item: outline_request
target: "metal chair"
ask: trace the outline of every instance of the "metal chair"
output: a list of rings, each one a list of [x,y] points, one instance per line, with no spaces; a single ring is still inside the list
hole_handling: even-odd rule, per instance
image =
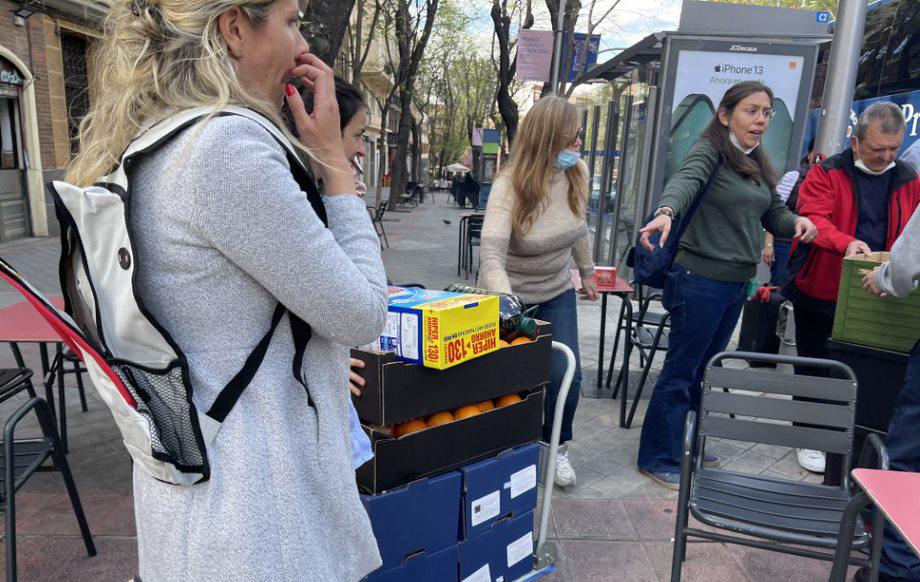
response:
[[[470,216],[466,226],[463,261],[464,273],[464,278],[468,279],[469,273],[473,271],[473,246],[480,246],[481,233],[484,221],[484,214],[475,214]]]
[[[854,372],[842,362],[743,352],[723,352],[713,357],[707,365],[701,401],[699,426],[693,410],[686,419],[671,578],[671,582],[679,582],[689,536],[771,550],[816,559],[833,561],[843,518],[860,500],[849,488],[848,468],[852,450],[857,382]],[[789,447],[810,448],[845,455],[841,486],[828,486],[706,468],[702,462],[709,437]],[[736,369],[721,366],[726,359],[803,365],[838,371],[844,379],[782,374],[760,369]],[[852,565],[872,565],[876,575],[882,536],[869,535],[862,521],[858,519],[848,542],[861,551],[870,551],[868,558],[845,556]],[[887,468],[887,454],[880,439],[873,433],[866,442],[877,452],[879,466]],[[689,514],[705,525],[750,537],[740,537],[688,527]],[[794,401],[774,395],[819,398],[829,403]],[[875,513],[872,532],[881,532],[884,524],[880,511]],[[744,393],[724,392],[720,389],[744,389]],[[792,426],[792,422],[807,422],[809,426]]]
[[[0,403],[23,391],[30,395],[30,400],[16,411],[5,423],[3,445],[4,453],[0,467],[0,501],[5,513],[6,578],[10,582],[17,580],[15,516],[15,494],[34,472],[56,470],[61,472],[82,534],[88,555],[95,556],[96,551],[76,488],[48,405],[42,398],[36,397],[30,378],[31,369],[0,370]],[[15,440],[15,430],[19,422],[32,410],[36,415],[43,437]],[[42,466],[49,457],[53,460],[53,467]]]
[[[652,301],[661,301],[660,291],[654,291],[639,300],[640,309],[632,315],[631,335],[624,340],[629,342],[626,352],[627,358],[631,353],[632,348],[638,349],[642,371],[635,396],[623,428],[629,428],[632,423],[655,356],[660,351],[667,351],[669,346],[670,314],[666,312],[657,312],[648,310]],[[624,306],[621,306],[620,317],[607,372],[606,386],[610,387],[621,332],[627,328],[624,322]],[[618,374],[616,382],[613,388],[612,398],[617,398],[623,386],[623,398],[627,398],[628,376],[624,365]]]
[[[370,216],[376,232],[381,241],[381,249],[385,248],[382,243],[386,242],[386,247],[389,248],[389,244],[383,223],[383,218],[387,208],[388,202],[387,200],[381,200],[377,207],[367,206],[367,209]]]

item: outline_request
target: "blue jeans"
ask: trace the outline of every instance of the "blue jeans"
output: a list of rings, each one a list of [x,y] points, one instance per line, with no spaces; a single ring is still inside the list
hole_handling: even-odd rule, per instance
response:
[[[913,348],[905,376],[904,384],[897,398],[893,409],[885,442],[889,454],[891,470],[920,472],[920,341]],[[880,573],[900,580],[920,581],[920,560],[890,524],[885,530],[880,565]]]
[[[572,439],[573,420],[580,393],[582,374],[580,362],[576,305],[576,294],[574,289],[569,289],[556,297],[540,304],[535,314],[537,318],[551,323],[553,340],[565,344],[574,352],[576,366],[575,373],[565,403],[560,436],[560,444]],[[546,391],[544,405],[543,440],[550,443],[555,408],[566,367],[566,358],[560,353],[553,350],[550,363],[550,382]]]
[[[744,304],[746,284],[722,282],[691,273],[675,263],[668,274],[663,292],[662,303],[671,315],[669,345],[663,368],[650,400],[642,429],[637,466],[651,472],[680,472],[684,426],[688,410],[699,412],[702,380],[707,362],[717,353],[724,350],[730,340]]]
[[[791,248],[791,240],[787,239],[774,239],[774,261],[770,268],[771,276],[771,283],[776,286],[783,286],[785,282],[787,270],[787,265]]]

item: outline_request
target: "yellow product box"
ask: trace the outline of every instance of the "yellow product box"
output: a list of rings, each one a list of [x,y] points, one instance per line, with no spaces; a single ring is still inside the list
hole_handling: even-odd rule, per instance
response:
[[[413,288],[390,287],[389,291],[388,314],[385,331],[380,337],[378,346],[381,350],[394,352],[401,360],[437,369],[445,369],[498,349],[499,331],[499,300],[498,296],[465,294]]]

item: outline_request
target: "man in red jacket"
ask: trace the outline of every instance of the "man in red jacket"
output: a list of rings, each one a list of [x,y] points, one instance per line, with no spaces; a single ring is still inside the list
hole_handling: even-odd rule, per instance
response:
[[[794,282],[785,288],[787,296],[794,304],[797,352],[799,356],[828,358],[826,343],[832,332],[843,258],[855,254],[889,250],[920,203],[920,178],[911,166],[896,159],[905,135],[905,121],[901,108],[890,102],[880,102],[869,107],[859,117],[851,141],[851,148],[826,159],[812,168],[800,187],[797,212],[813,221],[819,233],[812,243],[793,247],[788,272],[795,273]],[[816,451],[800,450],[798,456],[801,466],[815,472],[824,472],[824,454]],[[814,373],[809,370],[797,370],[797,373]]]

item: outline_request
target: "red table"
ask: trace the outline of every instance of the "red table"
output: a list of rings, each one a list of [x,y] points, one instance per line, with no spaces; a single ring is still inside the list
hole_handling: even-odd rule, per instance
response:
[[[916,554],[920,557],[920,473],[866,469],[854,469],[851,474],[855,480],[900,534]]]
[[[60,337],[32,305],[25,301],[14,304],[0,309],[0,342],[10,344],[18,366],[26,367],[18,343],[33,343],[39,346],[44,387],[47,401],[52,413],[52,417],[56,417],[53,389],[56,378],[59,388],[60,410],[59,428],[63,445],[67,450],[66,423],[64,412],[63,375],[63,345]],[[52,297],[48,299],[57,307],[64,308],[63,297]],[[56,351],[54,359],[49,362],[48,344],[54,344]]]
[[[615,295],[621,299],[621,307],[618,327],[614,342],[614,357],[618,347],[622,325],[625,318],[626,341],[624,343],[624,353],[623,368],[625,372],[625,378],[628,378],[629,361],[631,354],[631,343],[629,339],[632,332],[633,308],[629,296],[633,292],[633,288],[626,282],[615,276],[611,285],[597,285],[597,290],[601,297],[601,311],[597,383],[597,389],[599,393],[603,383],[603,378],[605,354],[604,350],[605,344],[607,307],[608,295]],[[626,386],[629,382],[624,380],[622,384],[622,393],[620,397],[620,427],[626,428],[626,411],[627,391]],[[577,269],[571,269],[571,275],[572,281],[577,291],[582,287],[579,273]],[[620,384],[620,378],[618,378],[618,387]]]

